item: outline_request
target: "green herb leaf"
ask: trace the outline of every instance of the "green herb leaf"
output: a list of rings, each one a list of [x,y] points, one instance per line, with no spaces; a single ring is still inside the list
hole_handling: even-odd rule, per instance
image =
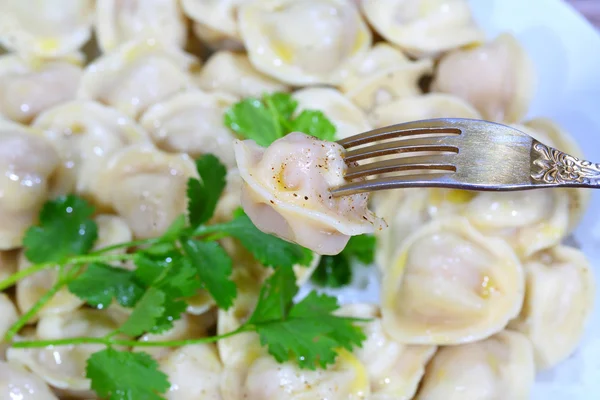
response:
[[[91,388],[97,393],[99,397],[111,400],[161,400],[165,398],[160,395],[167,392],[170,387],[167,376],[159,370],[158,364],[149,354],[140,352],[119,351],[109,348],[92,354],[87,362],[86,377],[91,380]]]
[[[68,195],[46,202],[41,210],[39,218],[39,226],[30,227],[25,234],[23,242],[27,259],[33,263],[54,262],[60,262],[71,256],[85,254],[91,250],[97,238],[97,224],[91,218],[95,209],[84,200],[74,195]]]
[[[226,185],[226,167],[220,162],[218,158],[211,154],[206,154],[196,160],[196,167],[201,179],[189,178],[187,192],[188,200],[188,216],[191,226],[195,227],[208,221],[213,215],[220,197]]]
[[[274,236],[264,233],[257,228],[243,211],[238,210],[233,220],[219,225],[220,231],[229,235],[239,240],[242,245],[263,265],[271,267],[279,266],[288,268],[298,264],[303,265],[309,265],[312,260],[313,254],[312,252],[296,244],[288,242]]]
[[[359,261],[364,264],[370,264],[374,262],[376,242],[375,236],[371,235],[364,234],[360,235],[351,237],[348,243],[342,253],[351,258],[355,258]]]
[[[165,293],[156,288],[149,288],[137,304],[132,313],[122,326],[119,329],[119,331],[129,336],[135,337],[152,330],[157,326],[159,319],[165,314],[165,308],[164,306],[166,299]]]
[[[87,266],[86,270],[76,278],[68,284],[69,291],[74,294],[94,307],[106,308],[110,305],[113,298],[121,305],[125,307],[133,307],[144,293],[145,287],[137,280],[133,271],[115,267],[106,264],[94,263]]]
[[[191,266],[195,267],[198,274],[204,286],[212,296],[220,308],[227,309],[232,305],[237,293],[237,289],[235,283],[229,279],[232,272],[232,260],[222,247],[216,242],[203,242],[192,239],[188,239],[181,242],[184,251],[189,260]]]
[[[292,122],[290,131],[298,131],[315,137],[322,140],[331,141],[335,140],[336,128],[325,116],[321,111],[303,110]]]
[[[359,326],[355,326],[356,319],[335,316],[332,313],[339,308],[336,298],[312,292],[296,305],[292,300],[298,289],[295,283],[295,276],[288,269],[278,268],[262,287],[258,305],[247,323],[259,334],[261,344],[267,346],[268,352],[280,362],[295,360],[301,368],[314,369],[318,366],[323,368],[336,361],[338,347],[350,350],[356,346],[360,346],[366,337]]]
[[[336,288],[342,287],[350,283],[352,279],[352,270],[348,258],[342,254],[331,256],[322,256],[318,266],[311,277],[312,281],[320,286]]]

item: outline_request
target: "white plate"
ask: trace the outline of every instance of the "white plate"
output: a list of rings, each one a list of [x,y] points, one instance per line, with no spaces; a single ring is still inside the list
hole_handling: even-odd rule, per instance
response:
[[[477,21],[486,31],[490,39],[503,32],[511,32],[518,38],[534,61],[538,78],[537,92],[528,117],[549,117],[568,130],[581,145],[588,160],[600,163],[600,36],[596,29],[568,5],[559,0],[469,0]],[[595,313],[587,328],[585,337],[577,352],[569,359],[550,371],[538,374],[532,400],[585,400],[600,399],[600,296],[596,295]],[[594,194],[590,209],[576,233],[577,240],[594,265],[595,276],[600,280],[600,190]],[[342,290],[324,290],[329,294],[336,295],[341,303],[360,302],[379,302],[376,268],[354,268],[355,275],[351,286]],[[300,298],[312,288],[306,284],[299,294]]]

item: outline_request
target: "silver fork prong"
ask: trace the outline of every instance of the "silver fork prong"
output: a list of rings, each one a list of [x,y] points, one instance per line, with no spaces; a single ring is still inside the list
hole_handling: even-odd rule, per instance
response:
[[[373,145],[357,149],[349,150],[345,153],[345,160],[348,162],[353,162],[375,157],[392,154],[414,152],[447,152],[458,153],[458,147],[452,144],[452,136],[437,137],[421,139],[403,139],[391,142],[377,143]]]
[[[460,128],[452,127],[447,124],[444,120],[431,120],[427,121],[419,121],[400,124],[379,128],[343,139],[336,142],[346,149],[364,144],[396,137],[413,136],[433,134],[460,135],[462,132]]]
[[[417,170],[435,170],[455,172],[456,168],[452,163],[454,155],[430,155],[426,156],[421,156],[400,158],[396,158],[388,160],[374,162],[355,166],[351,166],[346,170],[345,179],[353,179],[367,176],[393,172]]]
[[[364,193],[382,190],[406,188],[431,187],[448,187],[452,184],[451,175],[441,170],[440,173],[433,173],[425,175],[406,176],[400,179],[397,177],[386,177],[364,181],[352,182],[331,190],[331,194],[335,197],[353,195],[353,194]]]

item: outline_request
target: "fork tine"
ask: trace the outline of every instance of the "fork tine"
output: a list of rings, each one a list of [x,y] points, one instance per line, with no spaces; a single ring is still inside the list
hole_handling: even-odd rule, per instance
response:
[[[435,173],[424,175],[407,176],[400,179],[397,177],[386,177],[364,181],[352,182],[331,190],[331,194],[335,197],[352,195],[353,194],[370,192],[382,190],[406,188],[433,187],[448,187],[452,182],[448,173],[440,170],[440,173]]]
[[[448,126],[448,121],[440,119],[441,120],[429,120],[404,123],[376,129],[356,135],[338,141],[336,142],[347,149],[367,143],[402,136],[414,136],[432,134],[460,135],[462,133],[461,129],[450,126]]]
[[[348,162],[353,162],[374,157],[398,153],[417,152],[423,152],[427,151],[436,152],[447,152],[458,153],[459,148],[451,144],[451,140],[449,140],[449,136],[438,137],[422,139],[403,139],[391,142],[379,143],[362,148],[350,150],[345,153],[345,160]]]
[[[366,176],[399,171],[424,170],[437,170],[455,172],[456,168],[452,163],[454,155],[433,155],[431,156],[423,156],[399,158],[369,163],[353,167],[349,167],[345,175],[345,179],[352,179]]]

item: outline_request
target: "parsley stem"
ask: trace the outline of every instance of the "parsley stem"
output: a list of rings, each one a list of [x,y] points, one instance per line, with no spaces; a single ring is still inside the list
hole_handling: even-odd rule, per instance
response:
[[[36,273],[45,269],[58,266],[56,262],[49,262],[45,263],[41,263],[32,265],[24,269],[19,271],[0,282],[0,292],[12,286],[22,279],[28,276]]]
[[[147,342],[131,340],[115,339],[109,336],[96,338],[92,337],[67,338],[63,339],[51,340],[21,341],[12,343],[12,348],[41,348],[51,346],[73,345],[86,344],[102,344],[108,346],[146,347],[177,347],[189,345],[212,343],[241,333],[251,331],[248,326],[242,325],[241,327],[233,331],[221,335],[199,338],[171,341],[151,341]]]
[[[25,314],[21,316],[17,322],[11,326],[9,330],[5,333],[4,340],[6,342],[10,342],[17,333],[26,325],[28,321],[42,309],[52,298],[59,291],[69,282],[65,279],[61,280],[54,285],[45,293],[38,300]]]
[[[104,247],[90,253],[88,255],[98,255],[106,253],[115,250],[124,248],[135,247],[145,245],[150,245],[155,244],[160,242],[162,238],[150,238],[148,239],[141,239],[133,241],[119,243]]]

